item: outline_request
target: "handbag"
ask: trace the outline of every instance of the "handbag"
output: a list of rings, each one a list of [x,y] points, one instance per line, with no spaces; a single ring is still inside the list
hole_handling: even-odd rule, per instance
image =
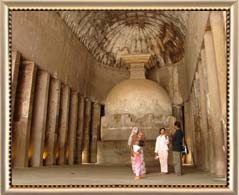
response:
[[[183,146],[182,144],[182,149],[181,150],[182,154],[188,154],[188,149],[186,144],[184,144]]]

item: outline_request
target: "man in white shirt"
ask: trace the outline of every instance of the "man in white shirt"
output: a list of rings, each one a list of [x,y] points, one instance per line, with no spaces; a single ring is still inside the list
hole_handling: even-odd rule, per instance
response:
[[[155,147],[156,159],[159,159],[161,170],[161,174],[167,174],[168,172],[168,148],[169,140],[168,136],[165,135],[165,128],[161,128],[159,131],[159,136],[157,137]]]

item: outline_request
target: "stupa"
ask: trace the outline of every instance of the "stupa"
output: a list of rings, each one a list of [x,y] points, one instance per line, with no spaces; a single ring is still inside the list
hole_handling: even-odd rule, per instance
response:
[[[146,150],[145,154],[149,152],[151,156],[147,158],[147,154],[145,160],[148,161],[153,161],[154,143],[155,140],[161,127],[167,128],[172,124],[175,119],[172,115],[172,104],[166,91],[157,83],[151,80],[145,78],[145,70],[153,67],[155,63],[152,56],[148,54],[142,54],[140,55],[126,55],[122,56],[122,60],[129,66],[130,74],[130,78],[119,83],[113,87],[107,96],[105,103],[105,115],[101,119],[101,140],[98,144],[98,163],[107,163],[111,164],[118,163],[129,163],[129,153],[127,145],[127,141],[133,127],[135,126],[142,130],[145,134],[147,142],[145,149]]]

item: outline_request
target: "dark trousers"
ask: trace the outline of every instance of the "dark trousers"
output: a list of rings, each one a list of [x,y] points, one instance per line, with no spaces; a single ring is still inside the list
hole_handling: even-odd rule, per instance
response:
[[[182,174],[181,169],[182,165],[181,152],[175,151],[173,151],[173,158],[174,170],[177,175],[181,175]]]

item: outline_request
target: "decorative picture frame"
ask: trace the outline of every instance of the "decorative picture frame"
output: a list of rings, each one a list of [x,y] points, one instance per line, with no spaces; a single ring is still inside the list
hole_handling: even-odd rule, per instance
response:
[[[1,127],[1,153],[0,157],[1,163],[1,190],[2,194],[21,194],[29,193],[33,194],[38,193],[50,194],[54,193],[57,194],[61,193],[72,194],[104,194],[108,193],[113,194],[175,194],[195,194],[199,193],[208,194],[227,194],[233,195],[238,193],[238,133],[239,129],[238,124],[238,84],[239,44],[239,38],[237,34],[239,26],[238,23],[239,0],[223,1],[219,0],[213,1],[206,0],[202,2],[195,0],[190,2],[170,0],[166,1],[144,1],[138,0],[137,2],[132,0],[128,1],[62,1],[56,2],[52,0],[46,1],[29,1],[1,0],[1,46],[1,92],[0,106],[1,108],[0,117]],[[11,12],[15,10],[33,11],[44,10],[74,10],[78,9],[85,10],[90,10],[94,9],[99,10],[117,10],[121,9],[126,10],[153,10],[155,9],[164,10],[222,10],[227,11],[227,61],[228,65],[227,70],[227,85],[228,89],[227,106],[227,124],[228,132],[227,141],[229,149],[227,163],[228,167],[227,174],[227,185],[161,185],[69,185],[12,185],[11,158],[11,108],[11,56],[11,22]]]

